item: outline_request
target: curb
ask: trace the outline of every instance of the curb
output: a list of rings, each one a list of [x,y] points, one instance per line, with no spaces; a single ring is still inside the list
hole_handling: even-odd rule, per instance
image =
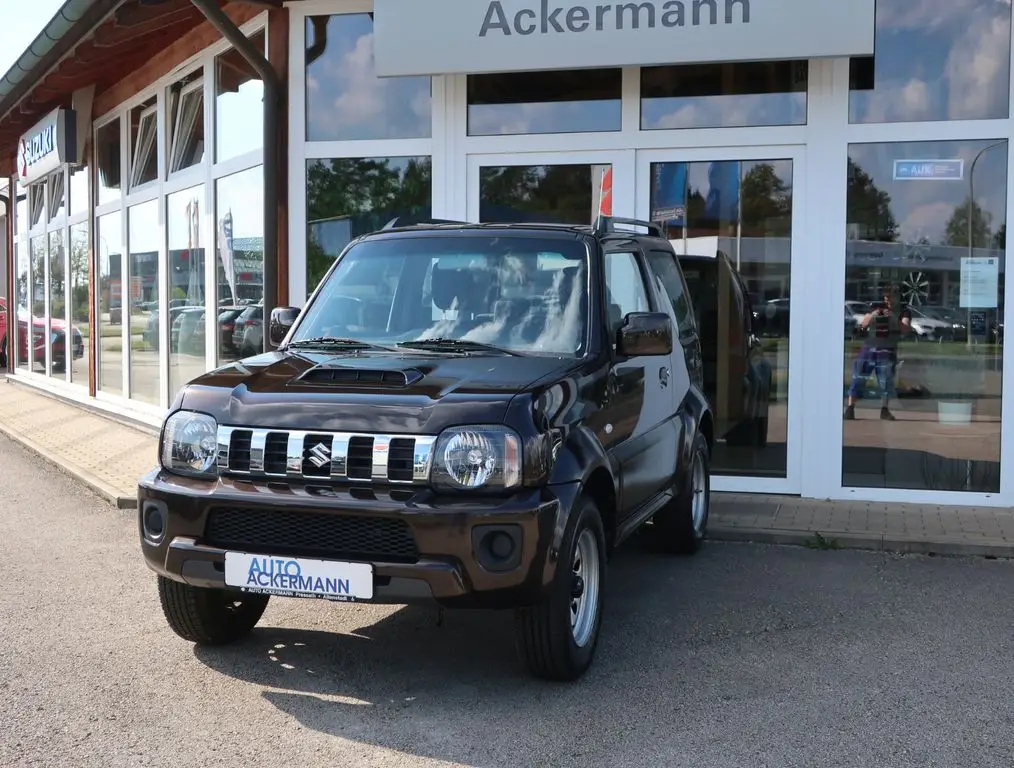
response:
[[[933,541],[896,535],[861,534],[849,532],[822,531],[818,532],[826,541],[836,543],[838,547],[826,547],[832,549],[868,550],[901,554],[918,554],[948,556],[974,556],[1001,559],[1014,559],[1014,544],[988,541],[973,543],[966,540],[942,538]],[[707,538],[717,541],[814,547],[816,531],[738,527],[709,526]]]
[[[0,423],[0,433],[23,446],[66,474],[86,485],[99,495],[118,509],[134,509],[137,504],[136,496],[124,496],[115,488],[86,470],[65,463],[46,449],[20,434],[8,429]]]

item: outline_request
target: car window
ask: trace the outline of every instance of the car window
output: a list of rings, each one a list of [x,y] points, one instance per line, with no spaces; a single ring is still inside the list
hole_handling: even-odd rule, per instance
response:
[[[680,337],[683,338],[696,333],[692,307],[681,272],[676,262],[675,255],[668,252],[657,250],[652,250],[647,253],[649,267],[654,277],[670,300],[677,320]]]
[[[479,342],[529,354],[580,355],[585,347],[587,331],[587,246],[581,241],[557,238],[457,234],[452,236],[404,237],[361,241],[350,248],[326,279],[293,336],[293,341],[320,336],[334,336],[385,344],[440,338]]]
[[[605,277],[607,320],[610,328],[611,338],[615,339],[615,335],[622,325],[624,316],[632,312],[648,312],[650,308],[642,273],[636,257],[633,253],[606,253],[605,258],[606,273]]]

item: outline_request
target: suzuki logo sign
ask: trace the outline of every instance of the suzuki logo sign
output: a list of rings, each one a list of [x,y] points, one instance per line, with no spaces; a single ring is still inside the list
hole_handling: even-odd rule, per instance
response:
[[[75,161],[74,155],[76,144],[74,133],[76,122],[73,112],[67,109],[57,109],[44,118],[19,140],[17,154],[17,171],[21,183],[30,183],[58,169],[63,165]]]

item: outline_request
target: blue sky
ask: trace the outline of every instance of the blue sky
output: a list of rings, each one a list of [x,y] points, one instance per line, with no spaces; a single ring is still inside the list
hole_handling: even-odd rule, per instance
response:
[[[63,4],[64,0],[32,0],[28,2],[7,0],[0,11],[0,74],[6,73]]]

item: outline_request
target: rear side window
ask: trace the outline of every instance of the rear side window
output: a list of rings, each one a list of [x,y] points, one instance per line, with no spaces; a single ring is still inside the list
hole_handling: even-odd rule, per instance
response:
[[[680,337],[683,338],[696,332],[692,308],[682,274],[673,254],[665,251],[652,250],[647,252],[649,266],[653,277],[661,286],[671,302],[677,321]]]

